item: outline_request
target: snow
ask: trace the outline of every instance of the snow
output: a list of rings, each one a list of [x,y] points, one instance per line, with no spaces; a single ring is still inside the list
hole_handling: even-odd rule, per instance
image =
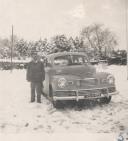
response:
[[[110,134],[113,133],[112,138],[116,134],[128,129],[128,88],[127,71],[126,66],[118,66],[110,65],[112,66],[107,66],[97,65],[97,71],[104,71],[109,72],[115,76],[117,89],[119,91],[119,95],[113,96],[112,101],[107,105],[103,105],[97,104],[94,106],[92,105],[86,106],[80,109],[75,105],[71,107],[67,106],[63,109],[58,109],[54,108],[50,101],[44,97],[42,97],[42,104],[34,103],[29,103],[30,97],[30,84],[26,80],[26,70],[13,70],[12,72],[8,71],[0,71],[0,133],[6,133],[11,134],[18,133],[22,134],[26,133],[31,134],[36,133],[40,134],[44,133],[49,134],[53,133],[58,135],[62,134],[79,134],[84,133],[84,135],[88,134],[95,134],[104,135],[108,133]],[[107,141],[107,136],[105,140]]]

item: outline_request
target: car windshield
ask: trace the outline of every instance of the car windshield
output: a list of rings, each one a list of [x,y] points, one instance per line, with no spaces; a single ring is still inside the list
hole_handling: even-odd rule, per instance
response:
[[[75,65],[80,65],[84,64],[88,62],[86,57],[83,55],[66,55],[64,56],[59,56],[54,59],[54,65],[62,66]]]

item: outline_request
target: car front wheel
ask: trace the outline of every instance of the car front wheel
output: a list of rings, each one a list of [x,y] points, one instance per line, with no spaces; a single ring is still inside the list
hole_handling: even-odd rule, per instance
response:
[[[104,97],[100,99],[100,101],[102,104],[106,104],[110,103],[112,96],[108,96],[110,97]]]
[[[54,107],[58,109],[60,108],[64,108],[64,104],[60,101],[54,101],[52,102]]]

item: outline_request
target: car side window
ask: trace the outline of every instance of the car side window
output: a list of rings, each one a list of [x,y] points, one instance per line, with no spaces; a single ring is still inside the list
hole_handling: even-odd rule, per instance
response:
[[[83,64],[84,62],[83,57],[79,56],[74,56],[73,61],[73,63],[79,64]]]
[[[77,55],[73,55],[72,58],[72,63],[75,65],[80,65],[88,62],[86,57],[85,56]]]
[[[80,65],[84,64],[88,62],[86,57],[85,56],[77,55],[67,55],[63,56],[59,56],[55,58],[54,59],[54,65],[59,66],[67,66],[76,65]]]

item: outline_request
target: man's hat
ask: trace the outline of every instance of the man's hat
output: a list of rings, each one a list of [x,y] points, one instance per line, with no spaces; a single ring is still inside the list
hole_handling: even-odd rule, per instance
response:
[[[31,50],[31,57],[33,55],[37,55],[38,53],[38,51],[34,48],[32,49]]]

